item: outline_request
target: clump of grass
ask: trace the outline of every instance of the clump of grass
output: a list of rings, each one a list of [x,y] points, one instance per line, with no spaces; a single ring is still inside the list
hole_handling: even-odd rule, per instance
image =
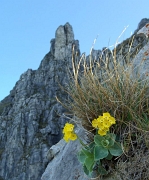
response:
[[[134,53],[138,54],[138,49],[131,48],[133,43],[129,41],[129,51],[127,55],[123,56],[123,52],[117,56],[117,47],[115,46],[114,50],[109,52],[110,51],[105,48],[98,59],[94,60],[91,53],[87,59],[84,54],[77,63],[75,60],[75,54],[72,57],[73,74],[70,74],[70,81],[66,91],[69,95],[69,99],[64,105],[71,113],[77,117],[78,121],[77,123],[82,125],[87,130],[92,133],[94,132],[92,126],[91,122],[104,112],[109,112],[116,120],[116,125],[110,130],[117,134],[123,145],[124,150],[124,154],[121,158],[120,162],[127,161],[127,162],[131,161],[130,157],[133,156],[137,157],[136,149],[141,149],[140,154],[148,152],[149,144],[149,94],[148,96],[149,88],[149,78],[141,79],[139,75],[134,74],[132,60],[131,55],[133,54],[134,59]],[[113,167],[113,161],[108,168]],[[140,155],[138,158],[135,162],[139,161]],[[147,172],[147,167],[146,169],[142,172]],[[131,37],[132,41],[134,40],[134,37]],[[131,178],[131,174],[127,177]],[[121,168],[121,165],[116,166]],[[142,167],[145,167],[144,163]],[[132,169],[135,168],[131,166]]]
[[[148,155],[149,157],[149,151],[145,152],[141,150],[143,149],[138,149],[140,150],[136,150],[133,157],[130,157],[129,161],[122,162],[121,158],[117,163],[116,170],[114,174],[114,179],[121,180],[121,179],[130,180],[130,179],[137,180],[148,180],[149,174],[148,167],[149,169],[149,160]],[[115,178],[118,177],[120,178]]]
[[[78,63],[77,66],[73,63],[73,73],[74,73],[72,81],[68,87],[67,91],[70,96],[70,100],[67,105],[67,106],[75,115],[81,119],[83,125],[89,129],[91,128],[91,121],[96,118],[104,112],[108,112],[114,116],[117,120],[117,130],[120,130],[124,124],[131,124],[136,127],[144,130],[148,130],[149,126],[147,126],[146,121],[148,117],[149,110],[148,103],[149,98],[148,95],[148,88],[149,84],[147,79],[141,80],[138,76],[133,76],[133,72],[131,70],[130,72],[131,66],[130,64],[126,69],[121,64],[116,58],[116,47],[114,51],[115,52],[111,53],[112,57],[109,64],[107,64],[101,58],[100,60],[105,65],[103,66],[90,60],[90,64],[87,64],[86,59],[81,59],[83,62]],[[79,72],[80,69],[84,69],[82,73]]]

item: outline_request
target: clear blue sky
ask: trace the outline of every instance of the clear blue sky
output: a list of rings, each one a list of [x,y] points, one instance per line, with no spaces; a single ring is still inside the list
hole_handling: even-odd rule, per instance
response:
[[[126,31],[122,36],[121,41],[127,38],[136,29],[138,24],[142,18],[149,18],[149,0],[73,0],[75,1],[69,0],[0,0],[0,101],[6,96],[9,95],[10,90],[14,87],[15,83],[19,80],[21,74],[25,72],[29,68],[34,70],[37,69],[41,61],[50,48],[50,40],[55,37],[55,31],[59,25],[64,25],[67,21],[72,25],[76,39],[78,39],[80,43],[80,49],[82,53],[85,52],[89,54],[92,44],[98,33],[99,36],[95,45],[95,49],[101,49],[106,46],[114,44],[117,38],[128,24],[129,26]]]

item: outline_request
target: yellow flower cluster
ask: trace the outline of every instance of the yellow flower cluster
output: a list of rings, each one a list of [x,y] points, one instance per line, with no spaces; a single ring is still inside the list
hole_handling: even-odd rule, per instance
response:
[[[74,130],[74,125],[72,124],[66,123],[63,130],[64,137],[62,138],[67,142],[69,142],[71,139],[73,141],[77,139],[77,135],[75,134],[73,128]]]
[[[110,126],[116,123],[116,122],[115,118],[111,116],[108,112],[104,113],[103,112],[103,116],[99,116],[98,118],[93,120],[92,123],[92,125],[93,127],[98,129],[98,134],[102,136],[106,135],[109,130]]]

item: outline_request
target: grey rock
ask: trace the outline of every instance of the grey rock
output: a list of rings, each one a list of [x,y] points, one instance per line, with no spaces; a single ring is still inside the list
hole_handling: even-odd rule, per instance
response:
[[[46,169],[41,178],[41,180],[56,180],[60,179],[65,180],[89,180],[92,178],[90,178],[84,173],[82,165],[78,160],[77,157],[78,152],[80,151],[82,147],[79,141],[78,140],[74,141],[71,141],[67,143],[62,139],[56,144],[52,146],[49,150],[47,156],[48,161],[49,159],[49,163]],[[88,140],[88,138],[86,137],[83,129],[79,129],[76,133],[81,137],[85,144]],[[105,177],[101,180],[122,180],[119,175],[112,174],[113,175]],[[98,179],[98,176],[96,172],[94,172],[93,175],[94,178],[91,179]],[[85,142],[84,140],[85,138]]]
[[[136,33],[141,29],[141,28],[145,26],[146,23],[149,23],[149,18],[143,18],[139,23],[137,29],[133,32]]]
[[[148,39],[148,43],[142,48],[134,59],[133,62],[133,67],[132,67],[134,74],[134,76],[137,76],[141,78],[139,79],[148,79],[149,73],[149,39]],[[137,34],[143,34],[148,38],[149,36],[149,26],[146,27],[146,23],[138,32]]]
[[[78,140],[76,141],[72,141],[66,144],[62,139],[59,143],[51,147],[48,153],[48,155],[47,157],[50,161],[46,169],[41,178],[41,180],[56,180],[60,179],[65,180],[89,180],[89,178],[84,174],[82,166],[78,160],[77,158],[77,154],[81,147],[81,146]]]
[[[60,27],[56,30],[55,47],[55,52],[54,54],[56,59],[65,59],[63,58],[67,57],[71,58],[72,54],[73,53],[69,53],[72,51],[72,45],[74,41],[74,35],[72,27],[69,23],[67,23],[63,26],[58,26]]]
[[[10,95],[3,99],[0,103],[0,177],[6,180],[40,180],[43,173],[48,163],[47,156],[48,151],[52,145],[56,144],[62,137],[62,129],[64,124],[67,120],[66,118],[61,116],[66,110],[57,102],[56,97],[67,99],[68,95],[60,88],[59,84],[65,87],[69,80],[67,75],[69,67],[71,70],[71,63],[72,47],[75,43],[75,51],[79,49],[79,42],[74,40],[73,30],[70,24],[66,22],[65,26],[61,26],[57,29],[55,38],[51,40],[51,45],[50,50],[43,59],[38,69],[36,70],[29,69],[21,75],[19,81],[17,81],[15,87],[10,91]]]
[[[134,72],[135,75],[140,76],[141,79],[145,79],[148,78],[149,74],[149,55],[146,55],[145,57],[145,51],[146,53],[149,48],[149,43],[144,47],[145,48],[141,50],[135,59],[133,64]]]

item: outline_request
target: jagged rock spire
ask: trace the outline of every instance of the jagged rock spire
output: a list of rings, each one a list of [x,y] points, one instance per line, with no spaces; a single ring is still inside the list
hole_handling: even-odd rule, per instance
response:
[[[57,59],[63,59],[69,56],[69,58],[72,52],[72,44],[75,43],[74,40],[74,35],[72,26],[68,23],[66,23],[63,27],[62,25],[57,28],[55,35],[55,39],[52,39],[51,43],[51,47],[50,49],[56,60]]]

